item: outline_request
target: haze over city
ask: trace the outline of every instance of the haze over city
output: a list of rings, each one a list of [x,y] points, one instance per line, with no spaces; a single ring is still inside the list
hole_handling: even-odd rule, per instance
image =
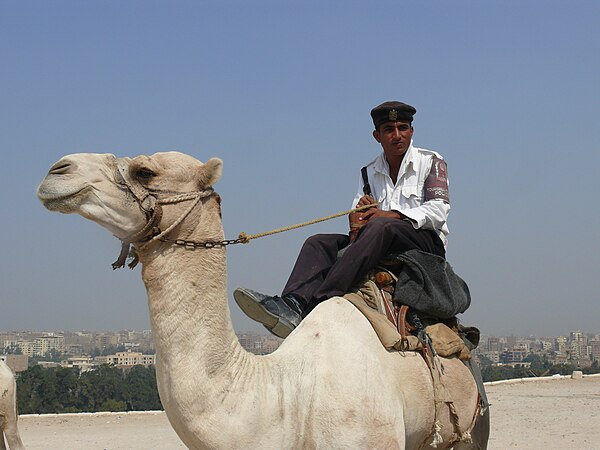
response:
[[[35,197],[35,189],[52,164],[65,154],[81,152],[110,153],[125,157],[176,149],[204,160],[216,155],[224,160],[223,179],[214,187],[221,194],[225,235],[234,239],[240,232],[257,233],[349,209],[357,189],[360,168],[378,155],[380,148],[373,138],[369,109],[386,100],[401,100],[416,106],[414,145],[438,151],[448,162],[451,203],[448,261],[469,284],[473,305],[460,319],[490,335],[561,335],[577,330],[600,333],[600,243],[596,237],[600,216],[597,205],[600,131],[595,122],[600,112],[600,32],[596,24],[600,9],[597,3],[548,1],[427,3],[369,2],[118,2],[112,0],[100,2],[0,2],[0,52],[2,56],[0,118],[0,192],[3,208],[0,330],[110,330],[150,328],[144,289],[138,269],[113,271],[110,266],[119,253],[119,241],[98,226],[79,217],[48,213]],[[319,232],[347,232],[347,218],[343,218],[228,248],[229,293],[239,285],[273,294],[281,292],[304,238]],[[230,302],[235,330],[262,330]]]

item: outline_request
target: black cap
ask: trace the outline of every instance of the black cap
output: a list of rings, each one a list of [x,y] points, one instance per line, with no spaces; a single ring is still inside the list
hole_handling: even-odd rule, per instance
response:
[[[381,104],[372,109],[370,113],[376,130],[382,123],[399,121],[412,123],[413,117],[417,110],[412,106],[398,101],[389,101]]]

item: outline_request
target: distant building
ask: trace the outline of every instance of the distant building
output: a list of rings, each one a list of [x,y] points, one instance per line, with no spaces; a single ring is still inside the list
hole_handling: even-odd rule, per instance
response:
[[[4,332],[0,334],[0,353],[10,352],[18,347],[18,341],[19,339],[17,333],[10,333]]]
[[[113,365],[123,368],[132,367],[136,365],[148,366],[155,365],[156,359],[156,355],[147,355],[137,352],[118,352],[113,355],[99,356],[94,359],[95,362]]]
[[[29,357],[25,355],[7,354],[9,355],[0,355],[0,360],[6,363],[9,368],[15,373],[23,372],[23,371],[27,370]]]
[[[114,333],[106,334],[99,334],[95,336],[94,343],[95,347],[99,349],[105,349],[111,347],[116,347],[119,341],[119,336]]]
[[[91,357],[70,357],[65,360],[61,361],[60,366],[66,368],[78,368],[81,373],[93,370],[98,367],[98,363],[93,361]]]
[[[545,340],[543,341],[542,342],[542,348],[544,352],[549,352],[554,350],[554,346],[553,342]]]
[[[269,354],[276,350],[281,345],[282,339],[275,337],[275,336],[249,332],[238,335],[238,339],[241,345],[246,351],[259,355],[264,355]]]
[[[498,366],[510,367],[515,368],[530,368],[531,366],[531,362],[513,362],[509,363],[499,363]]]
[[[564,336],[560,336],[556,338],[557,347],[556,348],[559,356],[566,356],[568,348],[567,347],[567,338]]]
[[[55,351],[59,353],[64,353],[64,336],[62,335],[51,333],[45,336],[41,336],[35,339],[33,347],[34,349],[34,355],[39,356],[43,356],[47,354],[52,351]]]
[[[526,352],[519,350],[513,350],[509,351],[505,351],[500,354],[500,363],[505,364],[503,365],[508,365],[519,362],[519,363],[523,361],[524,357],[526,356]]]
[[[488,352],[497,352],[501,351],[500,339],[496,337],[488,337],[487,344],[487,348]]]
[[[488,351],[490,352],[485,352],[484,355],[485,356],[490,360],[492,364],[496,364],[500,362],[500,352],[496,351]]]
[[[21,353],[30,357],[36,356],[35,355],[35,348],[34,343],[33,341],[25,340],[20,339],[17,343],[17,346],[21,352]]]
[[[590,348],[591,358],[596,361],[600,361],[600,340],[591,340],[590,342],[589,340]]]
[[[37,356],[45,356],[48,352],[55,351],[58,353],[63,353],[65,349],[64,340],[64,336],[60,334],[50,333],[47,333],[28,339],[19,338],[16,344],[21,353],[30,357]]]
[[[514,349],[517,343],[517,337],[512,335],[507,337],[506,338],[506,342],[508,349]]]

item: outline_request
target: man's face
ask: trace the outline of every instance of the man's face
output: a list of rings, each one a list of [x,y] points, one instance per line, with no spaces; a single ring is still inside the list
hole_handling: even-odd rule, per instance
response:
[[[410,144],[413,134],[413,128],[409,122],[386,122],[373,132],[373,137],[382,145],[386,157],[402,157],[406,152]]]

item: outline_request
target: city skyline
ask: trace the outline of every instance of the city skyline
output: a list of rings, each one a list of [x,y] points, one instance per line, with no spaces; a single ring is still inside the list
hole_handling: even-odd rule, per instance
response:
[[[117,335],[127,333],[142,334],[147,337],[151,336],[152,332],[151,328],[145,329],[124,328],[111,330],[110,329],[98,330],[83,329],[75,330],[58,329],[48,330],[50,329],[40,330],[15,329],[11,330],[5,329],[0,329],[0,341],[3,335],[10,334],[53,335],[58,335],[62,333],[73,334],[89,334],[93,335],[112,334]],[[569,335],[578,334],[600,338],[600,330],[586,330],[577,328],[562,334],[545,334],[541,335],[529,334],[518,335],[514,334],[492,334],[482,333],[479,335],[487,337],[506,338],[529,339],[555,338]],[[238,337],[245,334],[252,334],[268,336],[283,341],[283,339],[277,337],[265,330],[257,329],[259,330],[236,330],[235,332]]]
[[[82,372],[94,370],[106,363],[126,370],[136,365],[150,366],[156,363],[155,351],[150,330],[125,330],[99,333],[83,331],[71,332],[4,332],[0,330],[0,360],[4,361],[15,373],[25,371],[30,366],[28,358],[33,358],[33,363],[48,367],[78,368]],[[572,331],[568,335],[554,336],[500,336],[482,335],[477,338],[477,347],[471,350],[482,367],[510,367],[517,369],[535,370],[539,373],[545,373],[552,368],[562,371],[567,370],[566,366],[597,372],[600,361],[600,334]],[[277,350],[283,340],[272,335],[261,332],[236,333],[240,344],[247,351],[260,355],[267,355]],[[497,370],[493,377],[501,376]]]

